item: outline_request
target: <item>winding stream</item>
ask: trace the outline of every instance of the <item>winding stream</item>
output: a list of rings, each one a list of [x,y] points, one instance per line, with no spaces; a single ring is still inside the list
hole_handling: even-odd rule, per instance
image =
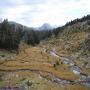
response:
[[[55,76],[53,76],[53,80],[52,81],[53,81],[60,84],[69,84],[70,83],[70,84],[78,83],[82,85],[84,85],[87,86],[88,88],[90,88],[90,76],[85,75],[82,73],[82,71],[80,67],[77,66],[73,60],[70,60],[69,58],[66,58],[66,57],[62,57],[58,55],[57,52],[52,50],[52,51],[50,51],[50,53],[49,53],[50,55],[54,56],[60,59],[60,60],[62,60],[63,63],[69,65],[69,67],[73,71],[74,74],[79,75],[80,78],[78,80],[72,80],[71,82],[70,80],[63,80]],[[48,53],[46,52],[46,53]],[[46,50],[45,50],[46,51]]]

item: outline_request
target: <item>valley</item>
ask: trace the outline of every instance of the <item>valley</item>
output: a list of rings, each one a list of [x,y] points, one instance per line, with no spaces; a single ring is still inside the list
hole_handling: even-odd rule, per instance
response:
[[[70,22],[65,24],[64,26],[56,28],[51,31],[46,30],[44,31],[36,31],[33,29],[25,27],[23,30],[24,26],[18,25],[17,30],[15,27],[14,31],[12,28],[14,28],[12,25],[10,26],[7,20],[6,20],[1,23],[1,26],[0,31],[1,29],[0,38],[0,90],[8,90],[6,89],[13,90],[90,90],[90,24],[89,15],[87,15],[87,16],[80,19],[76,19]]]

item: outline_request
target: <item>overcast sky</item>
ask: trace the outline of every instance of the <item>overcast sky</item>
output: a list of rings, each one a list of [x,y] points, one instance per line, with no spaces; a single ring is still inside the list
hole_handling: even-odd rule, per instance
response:
[[[48,23],[52,25],[63,25],[68,21],[72,20],[76,18],[79,18],[90,13],[90,0],[0,0],[0,18],[5,19],[3,18],[7,18],[9,21],[13,21],[23,24],[27,26],[36,27],[40,26],[44,23]]]

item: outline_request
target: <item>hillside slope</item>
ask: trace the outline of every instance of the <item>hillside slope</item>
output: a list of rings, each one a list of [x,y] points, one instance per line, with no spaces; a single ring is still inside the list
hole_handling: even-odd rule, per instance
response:
[[[50,38],[46,41],[41,42],[40,47],[42,47],[47,48],[50,52],[50,50],[54,50],[54,52],[58,53],[56,54],[62,57],[67,57],[74,61],[82,70],[84,73],[85,74],[89,76],[90,76],[90,23],[89,25],[90,20],[86,20],[88,19],[85,20],[81,22],[78,22],[78,21],[75,23],[71,25],[67,25],[67,23],[64,27],[62,31],[60,26],[60,28],[58,28],[58,32],[57,36]]]

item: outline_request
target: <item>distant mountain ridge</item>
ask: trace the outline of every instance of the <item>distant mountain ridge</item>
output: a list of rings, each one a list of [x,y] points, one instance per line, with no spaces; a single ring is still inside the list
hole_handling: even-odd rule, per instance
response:
[[[45,23],[40,27],[37,29],[42,30],[52,30],[53,28],[50,24],[46,23]]]
[[[39,31],[44,30],[51,30],[55,28],[53,27],[49,24],[48,23],[44,23],[42,26],[36,28],[34,27],[28,27],[21,24],[13,21],[9,21],[9,24],[13,26],[14,27],[21,27],[30,29],[37,30],[41,30]]]

